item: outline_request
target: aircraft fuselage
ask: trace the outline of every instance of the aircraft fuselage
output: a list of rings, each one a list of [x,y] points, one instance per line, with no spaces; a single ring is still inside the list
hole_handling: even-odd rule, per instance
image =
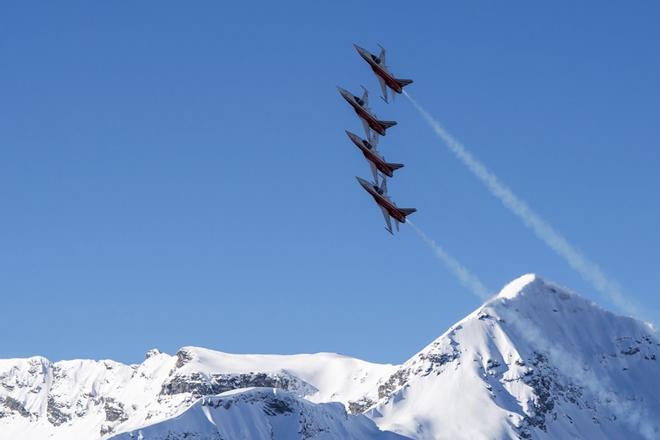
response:
[[[388,87],[397,93],[401,95],[403,88],[392,74],[372,58],[374,56],[363,48],[356,46],[358,52],[363,59],[368,63],[375,74],[381,78],[385,82]]]
[[[356,99],[353,95],[346,91],[340,88],[340,92],[343,98],[351,105],[358,116],[366,122],[369,127],[377,133],[383,136],[386,134],[386,127],[373,115],[366,110]]]
[[[402,86],[397,82],[393,75],[386,70],[381,66],[373,61],[374,60],[367,59],[367,61],[374,72],[378,76],[383,79],[387,86],[394,91],[399,94],[401,94],[403,90]]]
[[[379,193],[374,185],[367,181],[358,177],[357,179],[362,186],[373,198],[376,203],[380,206],[385,209],[390,216],[400,223],[405,223],[406,219],[405,214],[392,202]]]
[[[347,131],[347,134],[351,140],[361,151],[367,160],[374,164],[374,165],[380,172],[389,177],[393,177],[393,170],[384,159],[384,158],[375,151],[375,147],[371,146],[371,144],[357,136]]]

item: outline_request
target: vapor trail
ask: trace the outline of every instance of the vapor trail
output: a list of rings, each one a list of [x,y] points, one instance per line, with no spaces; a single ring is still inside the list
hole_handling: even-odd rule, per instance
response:
[[[638,315],[636,309],[629,301],[625,299],[619,287],[614,281],[610,280],[598,266],[583,255],[573,246],[557,231],[537,214],[522,200],[517,196],[475,157],[437,121],[404,90],[403,92],[417,110],[438,136],[445,142],[448,147],[463,163],[506,207],[520,218],[526,226],[530,229],[557,254],[566,260],[566,262],[597,290],[622,310],[631,315]]]
[[[413,223],[409,220],[405,220],[418,235],[434,252],[437,258],[443,262],[448,269],[459,279],[460,283],[471,291],[471,292],[482,300],[487,300],[491,295],[487,288],[483,285],[479,279],[475,276],[465,267],[450,255],[438,244],[434,240],[430,238]]]

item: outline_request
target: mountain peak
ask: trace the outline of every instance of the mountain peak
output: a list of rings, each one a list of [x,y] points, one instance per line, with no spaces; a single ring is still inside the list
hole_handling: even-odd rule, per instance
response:
[[[545,283],[541,277],[533,273],[529,273],[521,276],[508,283],[499,293],[496,297],[501,298],[511,299],[527,291],[543,286]]]
[[[145,359],[148,359],[154,356],[160,355],[161,353],[160,349],[154,348],[150,350],[145,354]]]
[[[393,430],[416,439],[447,438],[519,438],[532,439],[567,438],[658,438],[660,427],[653,421],[660,406],[660,397],[652,390],[660,379],[656,363],[660,357],[660,343],[642,322],[606,311],[590,301],[534,274],[526,274],[510,282],[499,294],[452,327],[405,363],[379,386],[377,402],[369,402],[368,413],[381,428]],[[433,402],[421,408],[418,402]]]

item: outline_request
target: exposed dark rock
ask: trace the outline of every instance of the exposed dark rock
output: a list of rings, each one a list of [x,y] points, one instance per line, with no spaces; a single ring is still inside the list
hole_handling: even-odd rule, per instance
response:
[[[499,367],[500,367],[500,363],[498,361],[490,359],[488,359],[486,366],[487,369],[495,369]]]
[[[313,386],[293,376],[283,373],[272,374],[262,373],[227,374],[214,374],[209,376],[198,373],[194,373],[190,375],[175,376],[170,381],[163,384],[161,391],[161,395],[172,395],[184,393],[190,393],[196,397],[218,394],[235,389],[251,387],[260,387],[277,388],[301,394],[307,394],[316,391]]]
[[[67,374],[65,370],[64,370],[60,367],[56,365],[53,365],[52,370],[52,375],[55,380],[59,380],[67,378]]]
[[[438,372],[438,368],[457,359],[460,357],[460,352],[458,349],[458,344],[453,340],[451,340],[452,351],[450,353],[430,351],[426,353],[419,353],[419,359],[428,363],[426,371],[423,373],[426,375],[430,374],[433,370]]]
[[[554,367],[550,365],[546,356],[535,351],[531,363],[535,369],[529,369],[529,373],[523,376],[523,381],[533,389],[535,398],[531,403],[532,410],[525,416],[519,429],[520,437],[526,439],[533,438],[532,429],[536,428],[543,431],[547,430],[546,421],[549,416],[555,421],[559,415],[554,411],[559,398],[580,408],[590,408],[589,403],[581,401],[583,394],[582,388],[572,383],[562,383],[560,374]],[[565,415],[572,422],[569,416]]]
[[[376,403],[376,402],[371,399],[366,397],[363,397],[358,400],[349,402],[349,412],[352,414],[360,414],[366,411]]]
[[[127,420],[128,416],[125,411],[123,403],[118,402],[111,398],[106,398],[104,405],[104,409],[106,416],[106,420],[110,422],[115,422],[117,421],[122,422]]]
[[[176,354],[177,358],[177,361],[175,365],[176,368],[180,368],[193,359],[193,358],[192,354],[184,349],[180,349]]]
[[[487,313],[482,311],[482,312],[479,313],[477,317],[478,317],[479,320],[485,320],[491,318],[491,317],[492,316]]]
[[[114,432],[114,428],[112,426],[104,424],[105,425],[102,425],[99,431],[99,433],[103,436]]]
[[[266,415],[273,416],[280,414],[292,413],[293,409],[288,401],[281,399],[273,398],[271,399],[267,399],[264,406],[264,412]]]
[[[545,431],[547,430],[546,421],[546,415],[551,412],[555,405],[552,389],[555,384],[550,374],[547,374],[547,359],[543,354],[535,352],[531,363],[535,368],[528,374],[523,377],[523,381],[532,388],[536,398],[531,402],[531,411],[525,415],[519,430],[520,437],[527,440],[532,438],[532,429],[535,428]]]
[[[25,407],[22,403],[11,397],[8,396],[4,397],[0,397],[0,418],[10,415],[12,413],[17,413],[23,417],[29,417],[30,413]],[[2,409],[6,407],[6,411]]]
[[[52,425],[57,426],[67,422],[71,419],[71,415],[67,414],[61,410],[68,407],[65,404],[58,402],[50,395],[47,402],[47,416],[48,420]]]
[[[405,385],[410,374],[409,369],[405,368],[399,370],[390,376],[386,382],[382,384],[378,387],[378,398],[381,399],[388,397],[399,387]]]
[[[154,356],[161,354],[160,350],[159,350],[155,348],[150,350],[145,354],[145,359],[148,359]],[[178,356],[178,353],[177,354]]]

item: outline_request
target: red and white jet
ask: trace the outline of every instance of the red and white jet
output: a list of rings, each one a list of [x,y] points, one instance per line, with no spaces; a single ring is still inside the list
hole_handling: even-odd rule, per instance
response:
[[[393,177],[394,171],[403,167],[403,164],[395,163],[388,163],[383,156],[378,153],[376,146],[377,136],[375,136],[369,141],[361,138],[353,133],[346,131],[347,135],[351,140],[361,151],[369,163],[375,182],[378,178],[378,171],[380,171],[384,176]]]
[[[371,112],[368,105],[368,93],[367,89],[363,87],[364,91],[362,97],[358,97],[338,86],[338,89],[343,98],[351,105],[358,116],[361,120],[365,130],[366,136],[371,138],[370,129],[381,135],[385,135],[387,129],[397,124],[395,121],[384,121],[376,119],[376,115]]]
[[[399,228],[399,223],[405,223],[407,216],[417,211],[415,208],[398,208],[391,200],[387,192],[387,188],[386,179],[382,179],[381,185],[371,183],[366,180],[356,176],[356,178],[363,188],[372,196],[374,200],[379,206],[383,214],[386,224],[385,229],[391,234],[393,234],[391,222],[391,218],[393,218],[398,232]]]
[[[380,54],[376,56],[372,54],[365,49],[354,44],[354,46],[360,55],[369,65],[379,80],[383,96],[382,99],[386,102],[388,102],[388,88],[401,95],[404,87],[412,83],[414,80],[406,79],[399,79],[393,76],[386,65],[385,58],[385,49],[379,45],[381,49]],[[391,98],[394,98],[393,93]]]

